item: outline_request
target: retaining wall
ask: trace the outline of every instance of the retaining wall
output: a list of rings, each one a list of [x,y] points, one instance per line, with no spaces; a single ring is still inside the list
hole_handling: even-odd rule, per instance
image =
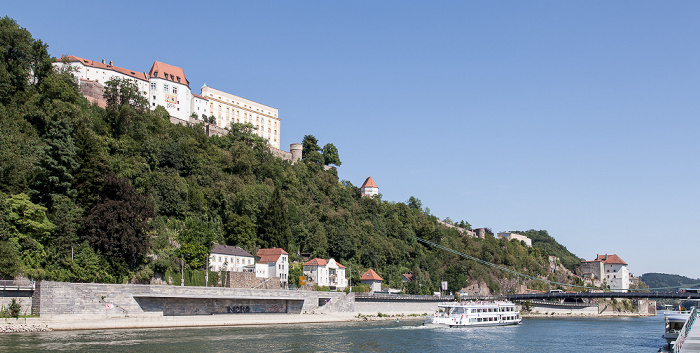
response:
[[[148,315],[184,315],[239,314],[258,312],[281,312],[294,313],[313,312],[330,302],[333,312],[354,312],[354,300],[345,300],[347,294],[340,292],[325,292],[278,290],[247,289],[212,287],[187,287],[159,285],[76,283],[42,281],[37,286],[36,296],[39,304],[38,314],[43,317],[57,315],[99,315],[103,317],[116,317]]]
[[[21,308],[21,315],[27,315],[32,313],[32,306],[33,302],[32,297],[33,291],[17,290],[0,290],[0,310],[3,310],[9,307],[13,298],[20,302]]]

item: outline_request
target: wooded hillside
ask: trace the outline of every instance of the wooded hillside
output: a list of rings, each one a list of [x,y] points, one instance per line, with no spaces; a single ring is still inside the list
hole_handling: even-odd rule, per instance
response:
[[[449,291],[457,291],[471,281],[485,281],[495,293],[501,290],[498,279],[506,276],[500,271],[418,243],[414,235],[476,257],[532,275],[545,277],[549,253],[560,256],[561,246],[546,234],[533,238],[536,245],[530,249],[515,241],[461,237],[458,231],[438,225],[437,218],[426,211],[415,197],[403,203],[361,197],[359,189],[347,181],[340,181],[334,168],[324,171],[324,163],[341,165],[337,149],[323,159],[305,146],[305,159],[293,165],[271,155],[263,140],[252,133],[253,126],[235,124],[227,136],[207,137],[203,125],[185,126],[171,124],[164,108],[151,111],[132,83],[125,81],[109,82],[106,92],[107,108],[92,106],[80,94],[75,80],[69,72],[55,72],[46,45],[8,18],[0,19],[0,145],[0,276],[24,275],[34,279],[88,282],[148,281],[154,274],[179,269],[181,257],[189,269],[203,269],[213,243],[238,245],[252,253],[255,247],[283,247],[294,261],[301,252],[324,258],[332,257],[347,267],[352,266],[353,282],[357,282],[359,270],[373,268],[393,287],[401,287],[400,273],[412,272],[415,278],[405,289],[410,293],[433,293],[443,279],[449,282]],[[562,260],[568,267],[574,261],[565,256]]]

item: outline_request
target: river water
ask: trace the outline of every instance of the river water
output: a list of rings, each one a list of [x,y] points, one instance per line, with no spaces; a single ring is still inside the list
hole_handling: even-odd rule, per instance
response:
[[[415,320],[367,322],[221,327],[65,331],[0,335],[0,352],[35,352],[39,351],[82,352],[88,351],[111,352],[329,352],[555,352],[656,352],[666,343],[661,337],[664,327],[662,314],[655,317],[633,318],[524,318],[522,325],[499,327],[462,328],[438,328],[422,326],[422,321]]]

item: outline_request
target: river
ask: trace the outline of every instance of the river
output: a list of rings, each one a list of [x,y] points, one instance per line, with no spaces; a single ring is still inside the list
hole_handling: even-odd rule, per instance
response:
[[[522,325],[501,327],[457,328],[437,328],[421,326],[422,321],[408,320],[397,322],[393,321],[251,326],[154,329],[95,330],[91,331],[63,331],[0,335],[0,352],[29,352],[46,351],[67,352],[104,351],[117,352],[261,352],[507,352],[656,352],[666,343],[661,337],[664,327],[662,314],[655,317],[581,318],[524,318]]]

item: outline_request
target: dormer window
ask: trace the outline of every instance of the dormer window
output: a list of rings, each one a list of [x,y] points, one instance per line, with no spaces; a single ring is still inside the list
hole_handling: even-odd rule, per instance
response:
[[[154,76],[157,77],[158,75],[158,71],[154,71]]]
[[[180,83],[181,81],[180,77],[178,75],[177,80],[177,82]]]

